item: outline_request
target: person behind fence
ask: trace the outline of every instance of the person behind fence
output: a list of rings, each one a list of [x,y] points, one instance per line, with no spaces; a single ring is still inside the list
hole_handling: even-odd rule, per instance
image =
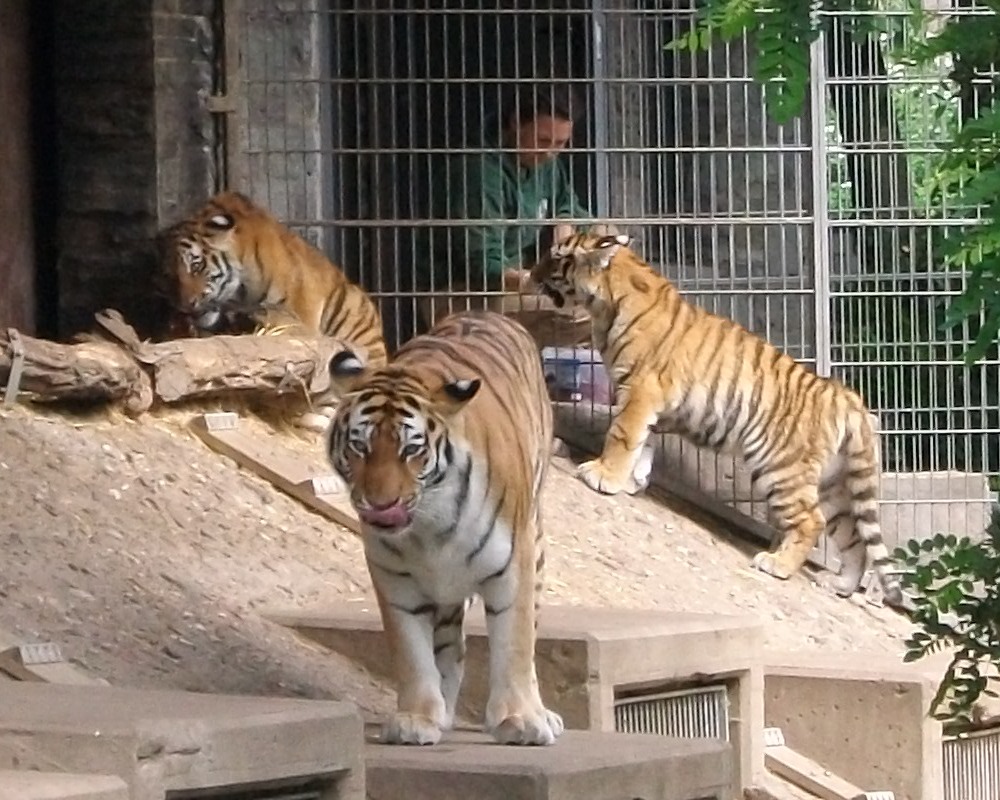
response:
[[[433,229],[432,262],[420,277],[420,316],[425,327],[454,310],[487,307],[499,312],[555,308],[548,298],[537,295],[528,285],[528,273],[541,251],[574,232],[573,219],[588,220],[593,218],[574,191],[565,162],[559,157],[572,136],[579,106],[569,84],[551,84],[542,86],[524,85],[512,92],[501,106],[499,135],[484,135],[485,148],[453,158],[447,169],[447,182],[433,199],[439,206],[436,216],[465,224]]]

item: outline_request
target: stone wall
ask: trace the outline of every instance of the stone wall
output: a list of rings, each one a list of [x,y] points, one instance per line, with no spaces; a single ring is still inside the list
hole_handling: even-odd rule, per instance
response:
[[[35,333],[34,248],[33,235],[30,104],[29,14],[28,0],[0,3],[0,103],[5,115],[0,143],[0,227],[0,328],[15,327],[27,333]]]
[[[91,327],[94,310],[114,306],[142,328],[153,328],[164,314],[164,302],[152,291],[156,265],[155,235],[160,227],[198,202],[214,183],[211,153],[211,120],[204,103],[211,88],[210,0],[94,0],[85,4],[64,0],[57,5],[54,62],[59,136],[53,147],[60,161],[58,230],[59,332],[62,337]]]
[[[157,136],[156,160],[158,165],[157,180],[158,219],[161,226],[169,225],[188,214],[221,186],[218,164],[222,163],[217,147],[221,146],[222,130],[217,130],[217,118],[207,110],[207,102],[220,78],[213,64],[220,48],[217,43],[221,35],[221,17],[212,17],[223,4],[214,0],[157,0],[154,4],[154,71],[156,102],[155,117]]]
[[[334,218],[333,167],[331,149],[333,116],[336,112],[331,93],[330,21],[324,0],[297,0],[291,3],[278,0],[245,0],[245,19],[237,23],[245,80],[233,89],[238,146],[231,155],[231,187],[244,192],[284,221],[325,221]],[[297,232],[333,256],[334,238],[326,226],[295,226]]]

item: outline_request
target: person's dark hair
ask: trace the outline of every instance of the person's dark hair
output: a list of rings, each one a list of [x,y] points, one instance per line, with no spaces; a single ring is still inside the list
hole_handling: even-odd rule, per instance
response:
[[[551,84],[516,84],[506,92],[501,111],[501,117],[505,127],[513,121],[519,124],[530,121],[540,116],[549,116],[576,122],[581,106],[578,96],[571,85],[567,83],[553,83]]]

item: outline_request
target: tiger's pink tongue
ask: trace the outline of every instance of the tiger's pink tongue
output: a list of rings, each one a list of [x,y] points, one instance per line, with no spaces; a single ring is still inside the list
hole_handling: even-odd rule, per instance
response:
[[[401,501],[384,508],[369,508],[358,511],[360,518],[366,523],[382,527],[402,527],[410,522],[410,515],[405,505]]]

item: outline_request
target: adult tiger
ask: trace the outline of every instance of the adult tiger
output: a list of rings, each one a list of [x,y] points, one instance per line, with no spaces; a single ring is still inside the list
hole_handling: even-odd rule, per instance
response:
[[[227,317],[245,315],[264,325],[286,325],[293,320],[310,332],[325,334],[363,347],[373,365],[385,364],[387,357],[380,314],[367,292],[352,282],[322,253],[245,196],[229,190],[212,197],[196,211],[167,231],[166,271],[176,287],[175,301],[182,312],[192,317],[196,328],[210,331]]]
[[[562,718],[542,705],[534,663],[535,627],[544,559],[539,496],[547,470],[553,435],[552,413],[535,341],[521,325],[497,313],[485,311],[454,314],[402,346],[387,367],[367,369],[348,350],[333,358],[330,373],[343,384],[343,397],[328,431],[328,454],[333,467],[349,485],[351,501],[361,522],[365,553],[395,669],[398,697],[397,711],[382,729],[386,742],[433,744],[452,723],[463,670],[464,646],[463,622],[468,603],[475,594],[483,599],[489,636],[490,690],[485,716],[487,728],[500,743],[550,744],[563,732]]]
[[[700,445],[736,455],[750,467],[755,484],[766,492],[769,513],[781,539],[776,551],[757,553],[752,565],[773,576],[785,580],[800,569],[813,546],[828,527],[844,549],[859,539],[890,603],[901,602],[900,582],[890,571],[891,560],[879,530],[877,494],[879,469],[876,434],[864,402],[858,394],[836,380],[820,377],[739,324],[686,302],[675,287],[628,248],[629,237],[577,233],[554,245],[534,268],[530,279],[559,306],[578,304],[591,314],[593,344],[598,348],[616,388],[616,411],[600,457],[580,465],[579,476],[593,489],[610,494],[644,488],[650,468],[644,449],[651,427],[675,432]],[[824,576],[821,581],[845,597],[856,589],[864,569],[849,563],[839,577]]]

